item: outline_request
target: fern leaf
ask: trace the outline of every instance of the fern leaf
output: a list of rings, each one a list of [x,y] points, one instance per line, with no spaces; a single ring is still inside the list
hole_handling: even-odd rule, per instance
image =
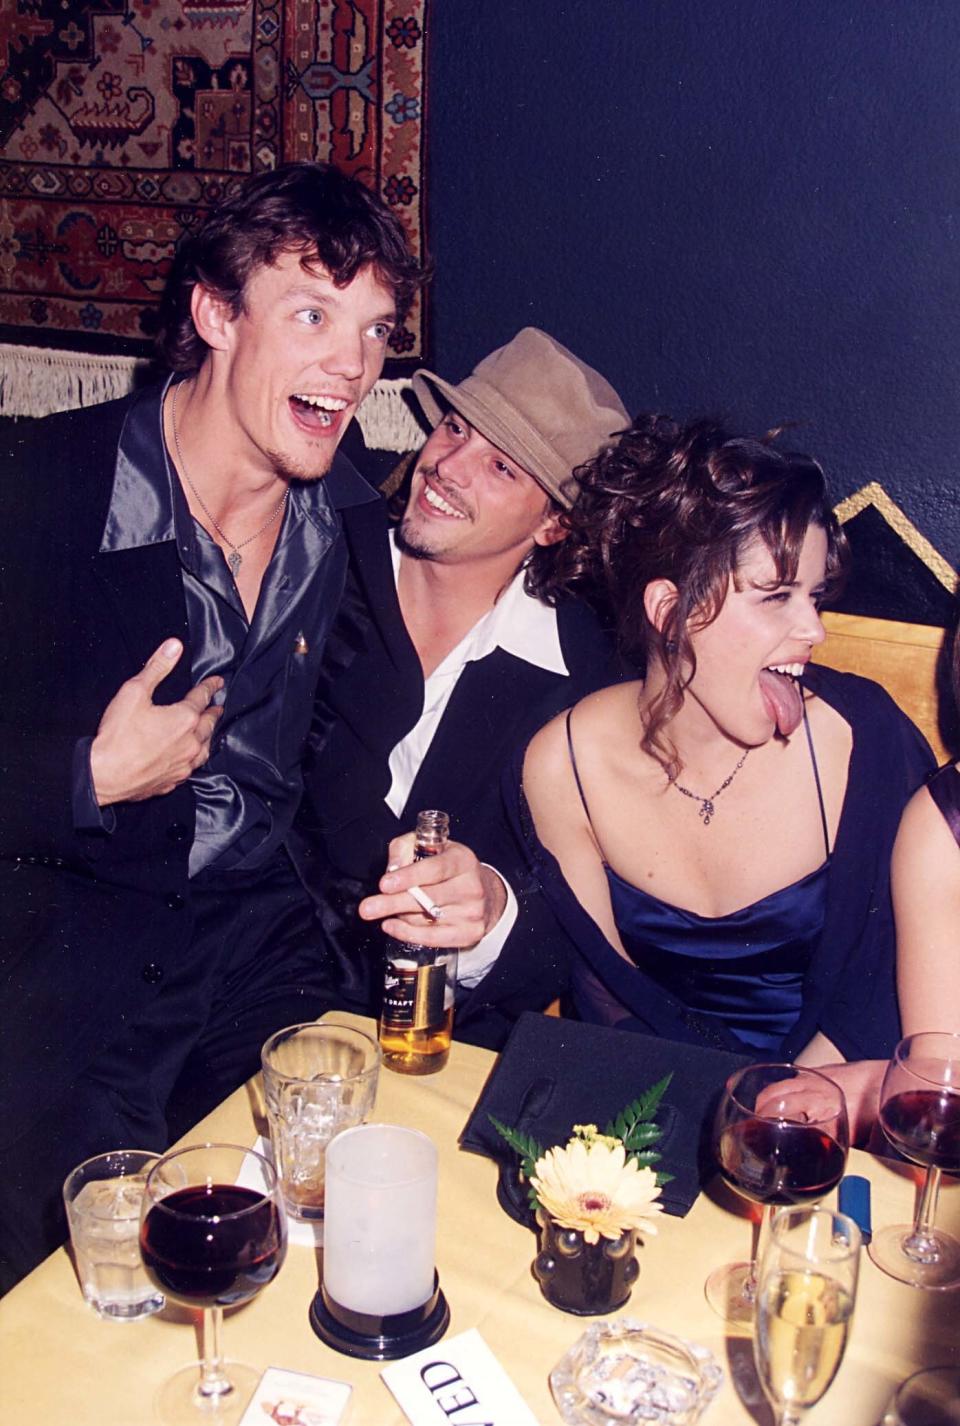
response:
[[[619,1114],[616,1119],[605,1128],[604,1133],[625,1140],[637,1125],[650,1122],[654,1117],[672,1078],[672,1072],[665,1076]]]
[[[527,1178],[532,1176],[536,1162],[543,1156],[543,1149],[532,1137],[503,1124],[492,1115],[488,1115],[490,1122],[507,1143],[521,1157],[521,1170]]]
[[[628,1153],[641,1150],[657,1142],[662,1136],[662,1131],[658,1126],[650,1124],[641,1124],[633,1127],[624,1137],[623,1142]]]
[[[657,1150],[650,1148],[646,1148],[630,1154],[629,1158],[638,1162],[641,1166],[646,1165],[650,1165],[659,1161],[662,1157],[661,1153]]]

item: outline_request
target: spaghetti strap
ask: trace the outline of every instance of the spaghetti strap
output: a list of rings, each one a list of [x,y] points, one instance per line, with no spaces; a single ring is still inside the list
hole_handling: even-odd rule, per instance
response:
[[[831,852],[829,840],[829,833],[821,782],[805,700],[803,706],[803,719],[815,781],[819,804],[824,840],[826,857],[829,859]]]
[[[960,846],[960,776],[953,764],[948,764],[937,772],[927,783],[927,790],[944,819],[956,841]]]
[[[579,795],[587,821],[591,831],[596,839],[596,834],[593,827],[577,764],[572,740],[571,723],[572,709],[568,709],[565,718],[566,732],[569,756]]]

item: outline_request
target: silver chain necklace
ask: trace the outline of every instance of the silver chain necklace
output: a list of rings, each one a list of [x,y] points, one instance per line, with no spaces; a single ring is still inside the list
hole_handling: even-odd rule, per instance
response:
[[[255,533],[236,543],[231,540],[213,516],[193,482],[187,470],[180,446],[176,416],[177,401],[181,382],[174,385],[171,409],[171,422],[178,467],[206,517],[217,533],[229,548],[230,552],[225,558],[235,583],[242,563],[241,549],[261,536],[273,523],[285,508],[289,494],[289,485],[285,489],[282,498],[267,520]]]
[[[703,797],[681,785],[678,781],[672,779],[671,784],[678,792],[700,804],[698,815],[702,819],[704,827],[709,826],[715,812],[715,799],[728,788],[743,766],[749,753],[753,749],[747,748],[730,774],[714,792],[708,797]]]

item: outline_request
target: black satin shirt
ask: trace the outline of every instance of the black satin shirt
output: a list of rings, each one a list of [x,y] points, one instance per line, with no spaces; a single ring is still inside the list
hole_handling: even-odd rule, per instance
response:
[[[310,721],[323,644],[342,593],[347,555],[336,510],[380,498],[341,453],[323,480],[292,483],[275,550],[265,573],[252,623],[248,621],[221,549],[193,518],[167,453],[162,426],[163,389],[156,388],[132,407],[120,437],[111,502],[100,549],[103,554],[174,540],[178,546],[190,637],[189,648],[194,683],[213,673],[223,677],[226,685],[217,699],[225,707],[214,734],[209,760],[190,777],[196,804],[196,830],[189,861],[190,876],[207,871],[242,871],[263,866],[287,836],[302,792],[301,759]],[[111,827],[112,817],[95,806],[89,772],[89,739],[83,739],[78,753],[74,803],[77,825]]]

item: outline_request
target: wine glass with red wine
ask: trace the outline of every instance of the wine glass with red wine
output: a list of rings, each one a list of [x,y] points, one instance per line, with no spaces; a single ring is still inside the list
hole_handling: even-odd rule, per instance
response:
[[[960,1034],[924,1032],[901,1039],[885,1073],[880,1096],[880,1123],[887,1140],[903,1157],[927,1169],[913,1224],[887,1227],[874,1234],[868,1250],[872,1259],[885,1272],[900,1281],[926,1289],[948,1289],[960,1285],[960,1241],[934,1225],[941,1173],[960,1174]]]
[[[164,1426],[196,1426],[203,1420],[222,1426],[236,1426],[261,1374],[239,1363],[224,1362],[221,1349],[222,1311],[250,1300],[277,1275],[285,1257],[287,1237],[285,1216],[276,1173],[270,1162],[254,1150],[233,1145],[209,1143],[173,1151],[160,1160],[147,1176],[142,1208],[140,1238],[141,1254],[148,1277],[172,1300],[203,1311],[203,1361],[177,1373],[160,1392],[159,1411]]]
[[[713,1129],[714,1152],[723,1178],[739,1195],[766,1209],[761,1235],[777,1207],[816,1203],[838,1184],[844,1171],[850,1139],[845,1100],[839,1086],[818,1071],[790,1064],[754,1064],[734,1073],[727,1081],[716,1112]],[[729,1264],[712,1273],[705,1288],[709,1304],[730,1323],[752,1323],[756,1294],[756,1261]]]

